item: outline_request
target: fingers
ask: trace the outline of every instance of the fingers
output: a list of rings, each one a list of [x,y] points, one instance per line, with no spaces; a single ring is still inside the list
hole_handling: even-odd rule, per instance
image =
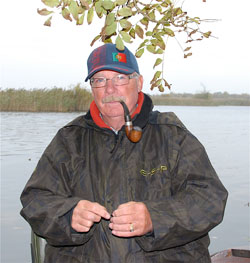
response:
[[[135,211],[135,205],[139,203],[133,202],[129,202],[124,204],[119,205],[117,209],[112,213],[112,216],[116,217],[120,216],[133,214]]]
[[[141,234],[139,229],[137,228],[136,223],[122,224],[123,225],[118,224],[110,223],[110,225],[109,225],[112,230],[112,234],[119,237],[129,237],[140,236]]]
[[[72,228],[78,232],[88,232],[93,225],[93,224],[98,222],[102,219],[100,218],[110,219],[110,214],[107,212],[106,208],[97,203],[92,202],[85,200],[80,200],[74,210],[73,209],[71,224]]]
[[[152,231],[153,227],[151,217],[149,212],[145,204],[140,202],[129,202],[119,206],[112,214],[113,216],[110,221],[109,227],[112,229],[112,233],[117,236],[121,237],[125,237],[140,236]]]
[[[76,218],[74,221],[72,217],[72,223],[71,225],[74,230],[78,232],[88,232],[92,226],[93,224],[93,222],[84,220],[79,220],[79,222]]]
[[[118,208],[117,210],[112,213],[113,217],[111,218],[109,226],[112,231],[112,235],[113,234],[120,237],[130,237],[139,235],[140,233],[136,227],[136,222],[135,224],[136,218],[136,213],[133,212],[133,208],[132,210],[128,205],[126,210],[126,206],[121,207],[123,208]]]
[[[108,220],[109,218],[110,220],[110,215],[107,211],[105,207],[95,202],[91,202],[86,200],[82,200],[78,202],[77,206],[78,206],[78,204],[80,209],[85,211],[86,210],[90,212],[95,214],[96,215],[104,218]]]
[[[141,236],[153,230],[153,226],[150,214],[145,204],[141,202],[130,202],[120,205],[112,214],[113,217],[110,219],[110,215],[107,211],[106,208],[99,204],[85,200],[80,200],[73,211],[71,223],[72,228],[78,232],[87,232],[92,228],[93,224],[99,222],[103,218],[111,220],[109,226],[112,231],[112,234],[121,237],[128,237]]]

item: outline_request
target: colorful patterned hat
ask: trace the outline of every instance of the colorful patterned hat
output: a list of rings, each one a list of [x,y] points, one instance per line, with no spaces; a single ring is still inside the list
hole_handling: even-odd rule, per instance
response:
[[[115,44],[108,43],[95,49],[90,55],[87,62],[88,71],[88,75],[86,79],[84,80],[86,81],[92,77],[96,72],[103,70],[110,70],[118,72],[125,74],[133,74],[131,73],[136,72],[140,75],[139,70],[136,58],[133,54],[129,49],[125,47],[126,48],[122,51],[121,51],[117,49]]]

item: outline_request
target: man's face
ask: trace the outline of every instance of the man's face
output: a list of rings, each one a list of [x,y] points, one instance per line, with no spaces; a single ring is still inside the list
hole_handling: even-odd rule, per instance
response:
[[[107,85],[99,88],[92,87],[92,93],[96,104],[102,115],[107,118],[111,118],[115,117],[124,116],[124,111],[122,105],[113,98],[120,98],[124,100],[131,114],[135,110],[138,99],[138,93],[142,90],[143,80],[142,76],[140,76],[129,79],[129,83],[124,85],[118,86],[114,85],[112,80],[107,80],[106,84]],[[118,72],[107,70],[97,72],[92,78],[98,78],[103,77],[109,79],[111,79],[119,75],[125,75]],[[130,75],[137,75],[135,73]]]

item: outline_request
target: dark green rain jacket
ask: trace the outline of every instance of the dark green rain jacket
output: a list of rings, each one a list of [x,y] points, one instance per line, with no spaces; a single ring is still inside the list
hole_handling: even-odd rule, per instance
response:
[[[208,251],[209,241],[208,232],[222,221],[227,196],[227,192],[220,181],[208,158],[204,148],[196,138],[190,133],[173,113],[160,113],[152,110],[153,106],[150,98],[146,94],[141,111],[134,119],[134,124],[143,128],[142,139],[137,143],[132,143],[127,139],[123,127],[116,136],[112,130],[98,127],[93,121],[89,112],[85,115],[77,118],[60,130],[46,149],[25,188],[21,196],[23,207],[21,214],[29,223],[36,234],[44,237],[47,241],[45,263],[97,263],[122,262],[127,263],[154,262],[175,263],[179,262],[198,263],[204,263],[211,262]],[[145,202],[152,219],[154,230],[152,234],[133,238],[121,238],[113,236],[108,226],[109,221],[103,219],[94,225],[88,233],[77,233],[70,227],[70,216],[78,201],[83,199],[100,203],[111,213],[121,204],[131,201]]]

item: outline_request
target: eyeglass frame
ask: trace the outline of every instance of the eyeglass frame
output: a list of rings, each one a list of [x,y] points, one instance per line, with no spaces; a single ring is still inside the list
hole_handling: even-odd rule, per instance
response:
[[[129,82],[129,80],[135,78],[139,77],[138,73],[135,72],[129,75],[123,74],[119,74],[115,76],[112,78],[98,77],[94,77],[90,78],[90,84],[92,88],[97,88],[95,89],[104,88],[107,84],[107,80],[111,80],[113,85],[116,86],[120,86],[127,85]],[[116,84],[114,84],[114,79],[118,77],[119,76],[125,76],[129,78],[127,78],[128,82],[127,83],[118,85]],[[105,84],[101,86],[97,87],[93,87],[91,83],[92,79],[93,80],[95,79],[101,79],[105,80]]]

